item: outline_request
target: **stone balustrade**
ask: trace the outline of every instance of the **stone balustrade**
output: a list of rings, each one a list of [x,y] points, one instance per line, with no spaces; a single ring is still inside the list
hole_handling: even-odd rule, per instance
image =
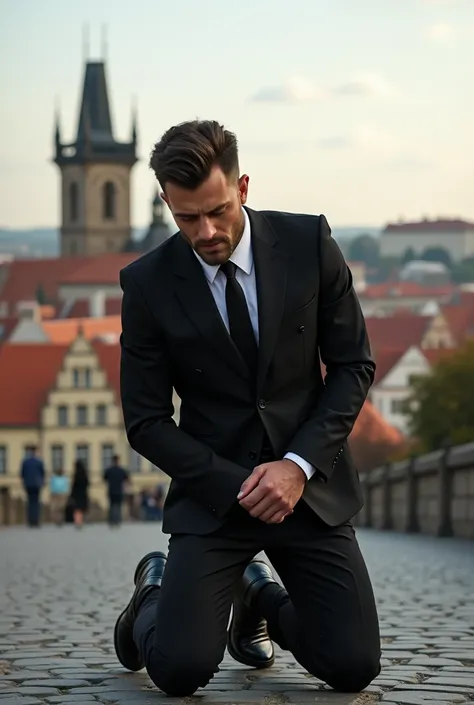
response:
[[[364,507],[355,519],[355,525],[377,529],[413,533],[425,533],[442,537],[451,536],[474,539],[474,442],[449,448],[399,462],[391,463],[360,475],[365,499]]]

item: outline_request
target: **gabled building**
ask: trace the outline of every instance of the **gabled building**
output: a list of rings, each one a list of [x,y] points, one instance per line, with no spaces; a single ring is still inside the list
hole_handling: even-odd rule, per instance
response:
[[[0,347],[0,388],[2,392],[2,403],[0,407],[0,487],[14,497],[23,495],[19,475],[20,464],[29,447],[36,446],[44,460],[49,478],[54,468],[62,468],[70,477],[75,459],[80,458],[86,463],[90,473],[92,502],[102,507],[106,507],[106,495],[101,471],[111,463],[112,456],[117,452],[123,464],[133,473],[132,483],[134,492],[167,481],[167,476],[130,448],[125,433],[120,402],[119,360],[120,352],[119,345],[86,339],[81,330],[68,344],[43,342],[35,343],[7,343]],[[47,502],[48,494],[47,489],[43,497]]]

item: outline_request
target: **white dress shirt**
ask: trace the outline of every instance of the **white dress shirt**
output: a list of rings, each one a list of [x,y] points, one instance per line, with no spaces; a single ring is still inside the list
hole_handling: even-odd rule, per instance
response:
[[[247,212],[243,208],[245,223],[243,235],[238,245],[230,257],[230,261],[236,265],[236,278],[244,292],[255,337],[258,345],[259,338],[257,293],[253,255],[251,244],[251,227]],[[205,263],[199,255],[195,253],[202,266],[207,280],[220,314],[227,329],[229,332],[229,323],[227,311],[225,294],[227,278],[220,269],[220,265],[212,265]],[[284,457],[293,461],[301,467],[308,479],[314,474],[315,469],[310,463],[294,453],[287,453]]]

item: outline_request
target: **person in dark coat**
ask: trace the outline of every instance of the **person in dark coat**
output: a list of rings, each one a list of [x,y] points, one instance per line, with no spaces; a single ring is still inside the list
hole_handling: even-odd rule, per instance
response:
[[[108,486],[109,510],[109,515],[108,520],[111,527],[119,526],[122,520],[122,507],[125,491],[125,486],[129,479],[129,474],[120,464],[120,459],[118,455],[113,455],[113,464],[104,471],[104,480]]]
[[[71,498],[73,506],[73,517],[74,523],[77,528],[82,528],[85,513],[87,512],[89,504],[88,489],[89,485],[89,481],[87,469],[83,461],[79,459],[75,461],[75,466],[71,491]]]
[[[21,476],[24,488],[27,495],[27,523],[29,527],[39,527],[40,523],[40,493],[45,481],[45,471],[43,462],[37,455],[37,447],[32,447],[27,456],[22,462],[21,469]]]

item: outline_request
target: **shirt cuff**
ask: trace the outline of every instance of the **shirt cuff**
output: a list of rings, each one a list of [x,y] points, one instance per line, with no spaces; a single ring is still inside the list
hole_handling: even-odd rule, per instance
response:
[[[291,460],[297,464],[301,468],[305,474],[308,480],[312,477],[316,470],[310,463],[302,458],[298,455],[291,452],[287,452],[283,458]]]

